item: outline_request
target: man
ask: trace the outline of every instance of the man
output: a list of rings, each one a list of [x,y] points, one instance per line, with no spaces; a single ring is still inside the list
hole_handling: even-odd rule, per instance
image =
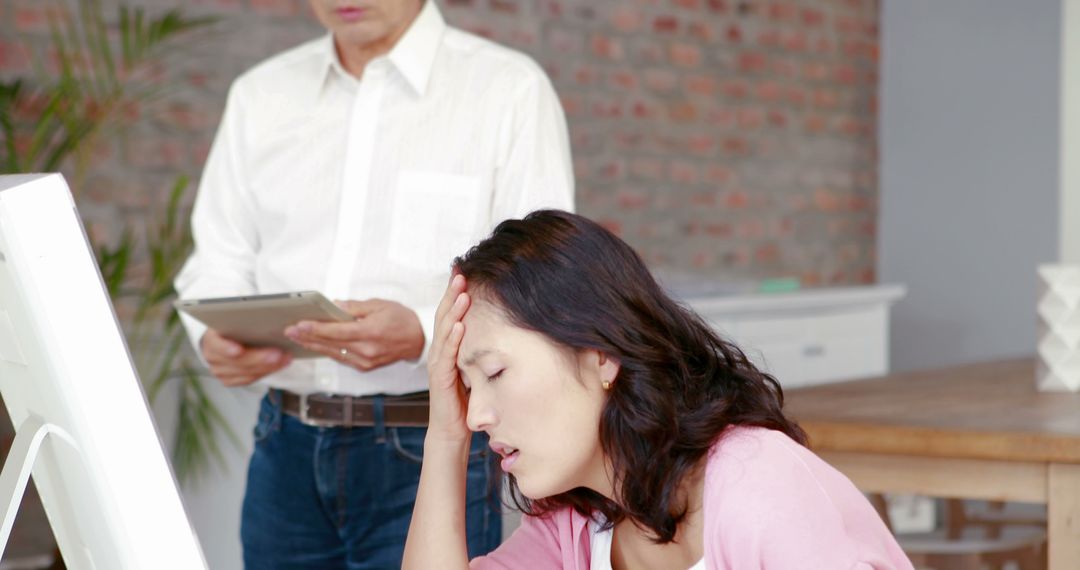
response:
[[[447,26],[432,0],[361,0],[343,5],[335,0],[311,0],[314,13],[331,34],[278,55],[248,71],[234,83],[203,176],[193,214],[195,250],[176,282],[184,299],[318,289],[341,303],[357,320],[349,323],[302,322],[286,330],[288,337],[326,357],[299,361],[276,349],[244,346],[190,320],[184,322],[213,374],[227,386],[264,385],[270,389],[260,410],[242,515],[241,535],[246,568],[379,568],[399,566],[415,494],[425,433],[425,354],[431,338],[435,309],[447,282],[450,262],[502,221],[542,207],[573,208],[573,182],[564,115],[549,81],[536,64],[521,54]],[[491,478],[486,439],[474,437],[469,469],[467,523],[472,556],[497,546],[502,531],[497,506],[498,481]]]

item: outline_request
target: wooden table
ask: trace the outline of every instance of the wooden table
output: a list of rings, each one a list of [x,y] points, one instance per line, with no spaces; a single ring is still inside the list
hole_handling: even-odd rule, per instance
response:
[[[1036,391],[1034,359],[1016,359],[886,376],[878,378],[785,391],[787,412],[808,431],[813,449],[867,492],[910,493],[944,497],[1030,502],[1048,504],[1049,567],[1053,570],[1080,570],[1080,394]]]

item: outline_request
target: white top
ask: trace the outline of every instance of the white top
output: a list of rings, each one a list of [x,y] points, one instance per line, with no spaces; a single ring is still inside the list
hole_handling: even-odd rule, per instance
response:
[[[425,354],[430,341],[435,309],[448,280],[451,260],[490,233],[499,221],[545,207],[569,210],[573,208],[573,178],[565,118],[557,96],[542,69],[526,56],[446,25],[435,3],[430,1],[390,53],[369,62],[360,81],[344,72],[329,35],[280,54],[248,71],[235,81],[203,174],[192,220],[196,249],[176,280],[182,299],[319,289],[331,299],[390,299],[416,310],[425,334]],[[427,389],[426,373],[421,363],[399,362],[365,374],[325,358],[301,360],[263,380],[266,385],[304,392],[400,394]],[[200,339],[206,327],[185,316],[190,338]]]
[[[613,537],[613,529],[600,530],[601,524],[591,520],[588,525],[590,530],[590,570],[612,570],[611,559],[611,549]],[[706,568],[704,557],[687,570],[705,570]]]

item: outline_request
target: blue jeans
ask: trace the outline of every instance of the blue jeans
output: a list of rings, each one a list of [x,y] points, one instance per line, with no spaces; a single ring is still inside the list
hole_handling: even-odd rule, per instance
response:
[[[282,412],[279,404],[269,395],[262,402],[255,434],[255,448],[250,462],[240,530],[246,570],[309,570],[399,568],[418,486],[426,428],[386,427],[380,424],[372,427],[324,428],[309,426]],[[468,466],[466,525],[470,558],[492,551],[501,541],[501,520],[498,496],[499,483],[485,435],[474,434]]]

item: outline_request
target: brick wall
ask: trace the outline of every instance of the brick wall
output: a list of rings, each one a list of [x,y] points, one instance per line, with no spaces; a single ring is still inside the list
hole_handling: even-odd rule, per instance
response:
[[[449,22],[532,54],[549,72],[563,101],[570,125],[581,212],[604,223],[633,245],[656,268],[726,280],[795,276],[807,286],[874,282],[877,191],[876,107],[878,54],[878,0],[438,0]],[[111,238],[120,217],[139,223],[153,203],[162,201],[176,173],[198,174],[220,115],[229,81],[257,61],[321,33],[304,0],[194,0],[181,5],[191,14],[218,14],[226,20],[172,56],[161,71],[178,86],[155,106],[129,110],[137,120],[121,139],[102,147],[80,192],[80,204],[95,233]],[[43,46],[47,33],[46,7],[39,0],[0,0],[0,74],[7,76],[30,69],[23,39]],[[164,0],[132,0],[155,11],[180,4]]]

